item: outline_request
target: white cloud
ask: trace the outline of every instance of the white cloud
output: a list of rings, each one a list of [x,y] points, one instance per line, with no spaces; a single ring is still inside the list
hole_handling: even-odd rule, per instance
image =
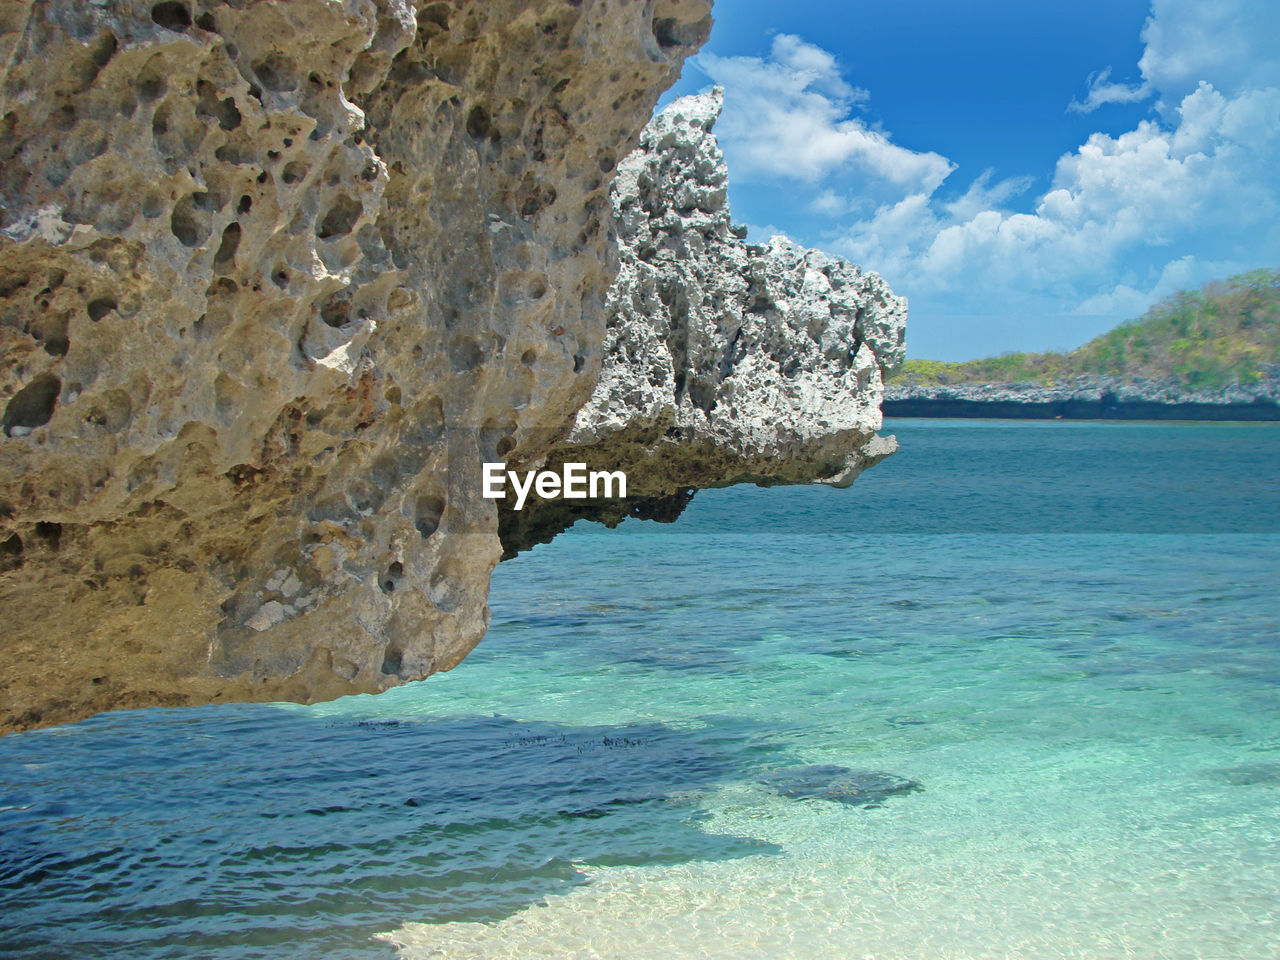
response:
[[[1172,108],[1186,95],[1196,89],[1201,81],[1208,81],[1229,97],[1246,89],[1280,85],[1280,57],[1275,53],[1280,32],[1280,5],[1270,0],[1152,0],[1152,12],[1143,30],[1144,52],[1138,64],[1145,83],[1160,94]]]
[[[905,277],[915,289],[939,293],[962,290],[972,284],[985,291],[1078,291],[1080,302],[1094,296],[1130,251],[1166,247],[1171,261],[1186,256],[1178,248],[1201,236],[1234,233],[1243,237],[1280,217],[1280,183],[1273,171],[1280,148],[1280,90],[1250,91],[1230,100],[1205,83],[1179,104],[1180,124],[1172,130],[1150,120],[1117,137],[1095,132],[1078,150],[1059,159],[1051,187],[1029,213],[1005,212],[999,206],[1017,192],[1017,181],[989,187],[984,174],[961,199],[944,204],[922,193],[881,208],[874,215],[847,228],[840,245],[844,251],[893,276]]]
[[[913,151],[893,143],[889,136],[850,114],[857,105],[867,99],[867,93],[845,81],[833,54],[789,34],[775,36],[769,58],[721,57],[707,53],[697,56],[697,66],[726,90],[724,113],[717,126],[717,135],[732,160],[733,176],[740,180],[787,178],[816,184],[834,174],[860,177],[862,193],[870,197],[919,191],[933,193],[955,167],[938,153]]]
[[[1179,290],[1197,286],[1206,277],[1221,277],[1242,272],[1255,265],[1233,260],[1203,261],[1196,257],[1189,255],[1172,261],[1165,265],[1155,283],[1142,290],[1125,283],[1119,283],[1110,289],[1101,291],[1080,303],[1074,312],[1079,315],[1139,317],[1153,304]]]
[[[699,56],[697,66],[726,88],[725,113],[717,128],[735,182],[754,181],[800,194],[792,214],[813,241],[882,273],[912,303],[912,339],[917,355],[956,356],[1077,344],[1176,289],[1280,259],[1280,54],[1273,48],[1280,33],[1280,3],[1269,0],[1155,0],[1145,28],[1139,83],[1118,83],[1108,69],[1088,78],[1086,98],[1073,109],[1086,113],[1106,104],[1151,99],[1157,110],[1120,135],[1097,132],[1059,159],[1043,193],[1030,196],[1031,176],[997,180],[990,169],[969,182],[963,193],[938,191],[956,167],[940,154],[901,147],[857,112],[868,95],[846,80],[834,55],[795,36],[778,35],[767,58]]]
[[[963,195],[942,205],[949,217],[955,220],[966,219],[984,210],[1002,208],[1009,200],[1025,193],[1035,180],[1028,176],[1011,178],[992,184],[991,180],[994,175],[994,170],[989,168],[975,179]]]
[[[1068,107],[1072,112],[1087,113],[1092,112],[1102,105],[1112,103],[1132,103],[1146,99],[1152,94],[1148,84],[1126,84],[1109,81],[1112,71],[1110,67],[1089,76],[1087,97],[1083,102],[1072,100]]]
[[[925,190],[891,202],[839,229],[835,248],[879,271],[911,298],[917,326],[924,318],[979,315],[984,311],[1030,317],[1055,315],[1065,331],[1079,317],[1072,340],[1077,343],[1118,321],[1141,313],[1154,301],[1178,289],[1280,259],[1280,54],[1270,48],[1280,36],[1280,4],[1233,2],[1199,4],[1184,0],[1156,0],[1143,35],[1147,42],[1140,85],[1113,84],[1107,71],[1090,79],[1089,98],[1076,108],[1084,112],[1106,103],[1158,97],[1160,113],[1117,136],[1097,132],[1058,161],[1049,188],[1024,212],[1004,209],[1027,183],[1012,180],[992,186],[986,173],[959,199],[944,200]]]
[[[855,208],[854,202],[848,197],[828,188],[817,194],[807,205],[807,209],[812,212],[829,217],[836,217],[851,211]]]
[[[1088,77],[1088,94],[1083,102],[1072,100],[1067,109],[1086,114],[1107,103],[1134,103],[1158,94],[1157,108],[1166,116],[1205,80],[1229,97],[1242,91],[1280,85],[1280,58],[1275,54],[1280,31],[1280,4],[1270,0],[1152,0],[1151,12],[1141,32],[1145,50],[1138,64],[1142,79],[1141,83],[1119,83],[1111,81],[1111,66]]]
[[[865,89],[852,87],[844,80],[835,57],[829,52],[794,35],[779,34],[772,43],[771,58],[781,68],[790,72],[794,80],[841,103],[848,104],[868,101],[870,94]]]

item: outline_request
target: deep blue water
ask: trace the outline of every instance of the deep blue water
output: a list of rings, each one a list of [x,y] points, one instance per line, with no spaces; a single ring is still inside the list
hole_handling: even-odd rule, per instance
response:
[[[1057,957],[1267,958],[1280,955],[1280,425],[900,421],[889,424],[904,448],[848,489],[742,488],[702,492],[676,525],[583,526],[498,568],[490,635],[458,671],[382,695],[321,704],[131,711],[0,740],[0,956],[20,958],[368,958],[407,957]],[[874,773],[913,782],[919,788],[852,803]],[[796,766],[814,768],[801,791],[778,787]]]

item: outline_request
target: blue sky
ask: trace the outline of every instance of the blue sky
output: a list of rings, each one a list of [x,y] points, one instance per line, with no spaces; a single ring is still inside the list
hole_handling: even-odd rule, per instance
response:
[[[719,83],[725,87],[725,112],[716,129],[729,164],[734,219],[749,225],[753,241],[778,233],[847,257],[881,274],[910,301],[909,355],[963,360],[1007,351],[1071,348],[1143,310],[1168,292],[1255,267],[1280,265],[1280,0],[1075,0],[1058,3],[934,0],[717,0],[713,35],[666,100]]]

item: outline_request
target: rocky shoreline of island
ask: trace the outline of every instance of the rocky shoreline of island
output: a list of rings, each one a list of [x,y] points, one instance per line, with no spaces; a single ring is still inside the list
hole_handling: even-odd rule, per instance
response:
[[[945,384],[887,383],[882,408],[885,417],[1040,419],[1199,420],[1280,421],[1280,365],[1272,365],[1263,377],[1247,385],[1235,382],[1223,387],[1190,388],[1174,380],[1156,380],[1082,376],[1052,384],[1032,383],[973,383]]]

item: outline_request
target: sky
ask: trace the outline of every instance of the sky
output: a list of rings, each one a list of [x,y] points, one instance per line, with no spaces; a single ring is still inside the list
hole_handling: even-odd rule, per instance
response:
[[[1280,267],[1280,0],[1076,0],[1048,3],[1006,0],[716,0],[713,35],[663,102],[719,84],[725,88],[725,108],[716,130],[729,167],[732,212],[758,243],[776,234],[843,256],[882,275],[909,303],[908,356],[957,361],[1013,351],[1072,349],[1171,293],[1257,267]]]

